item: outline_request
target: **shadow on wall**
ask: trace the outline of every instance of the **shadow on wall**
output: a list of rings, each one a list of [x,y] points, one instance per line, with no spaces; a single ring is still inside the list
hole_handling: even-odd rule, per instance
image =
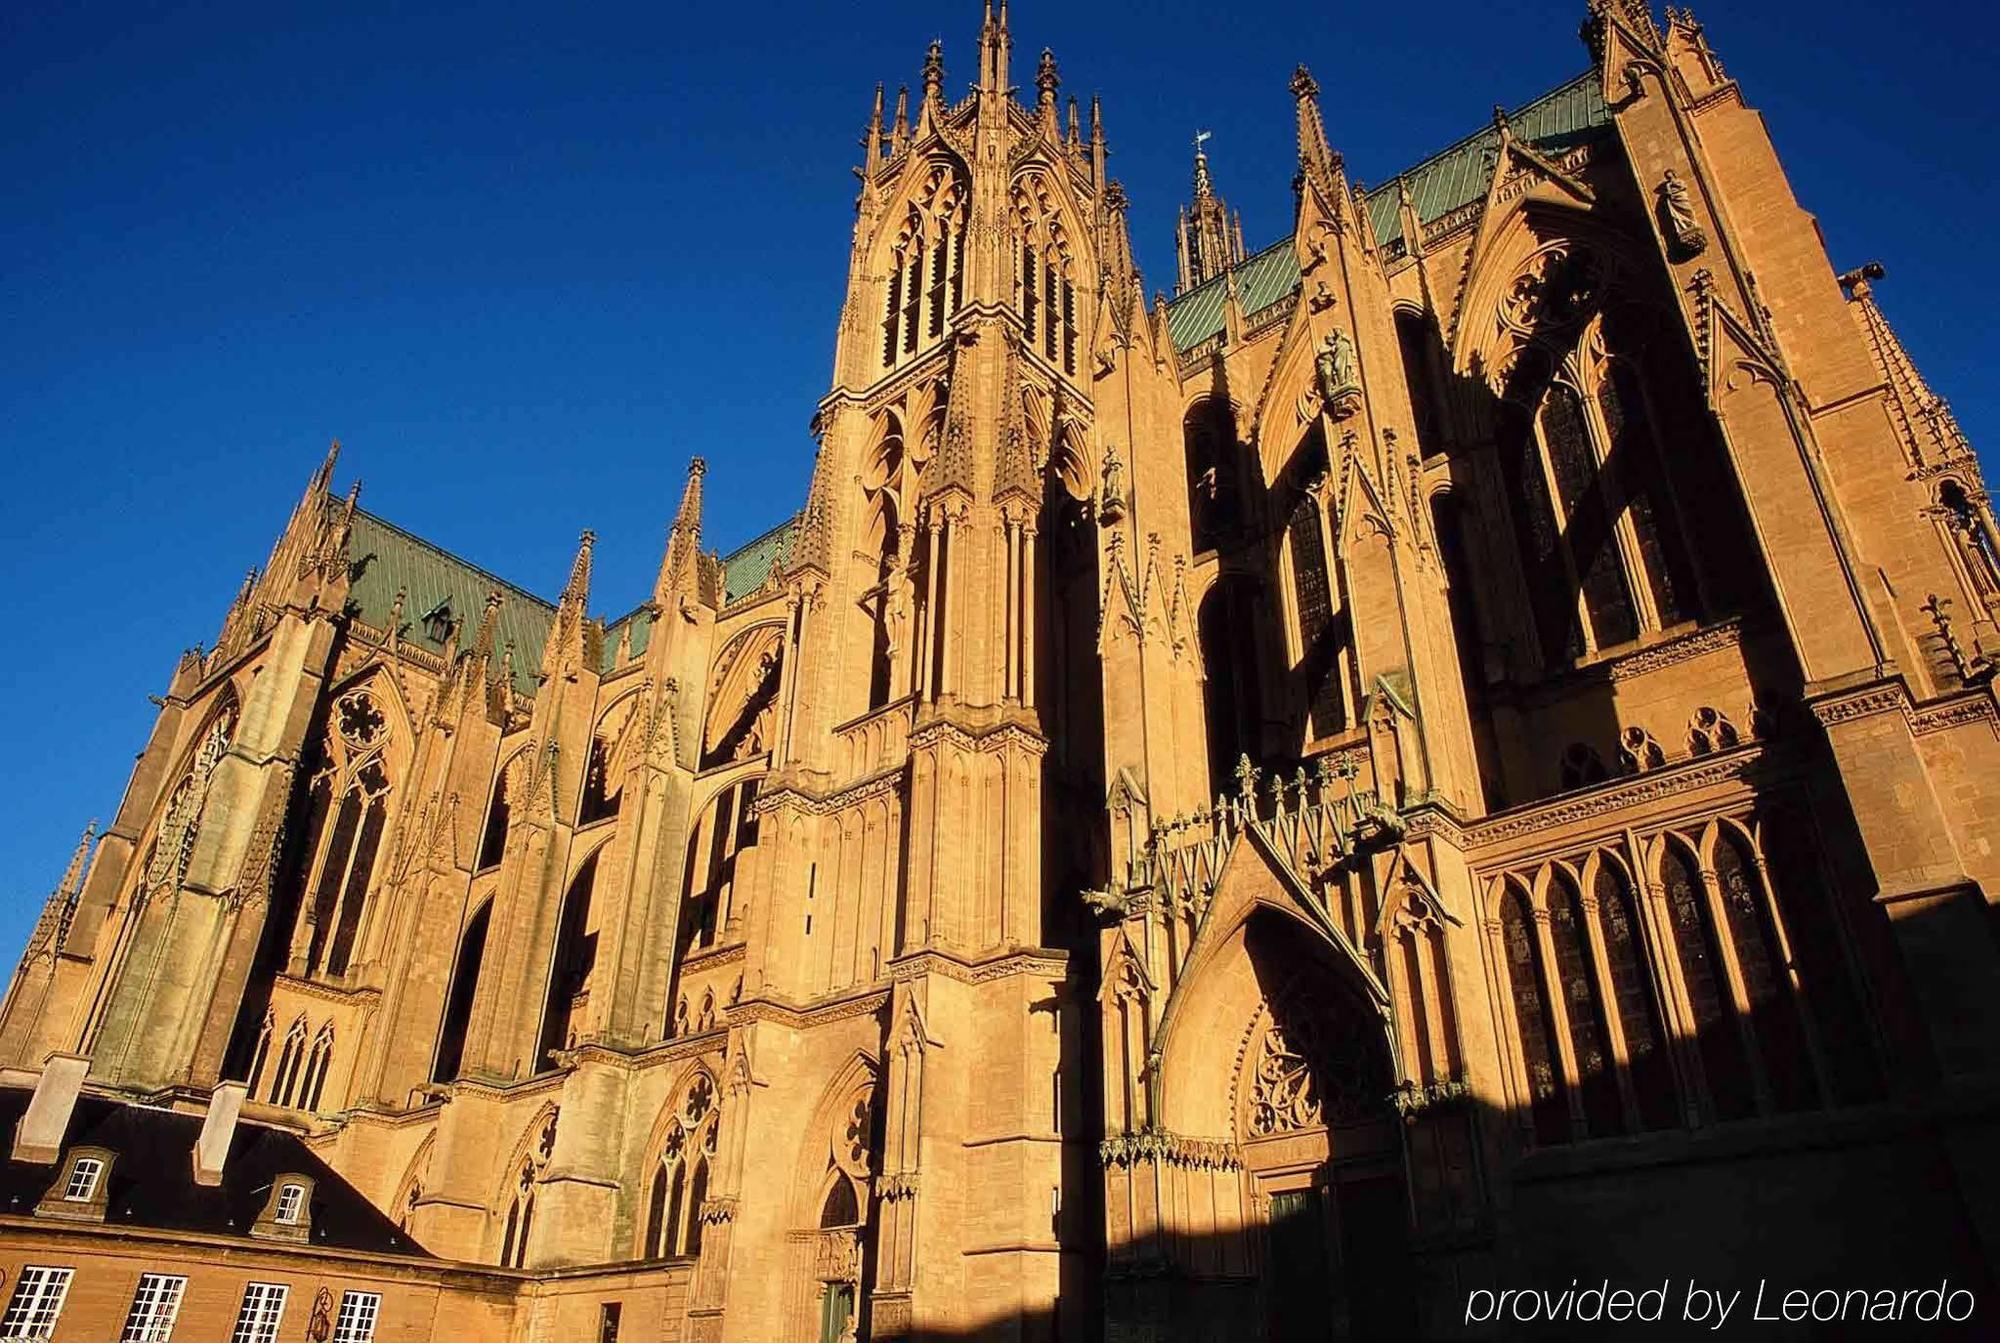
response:
[[[1840,1108],[1789,1107],[1767,1087],[1761,1114],[1694,1125],[1673,1115],[1648,1131],[1536,1145],[1536,1114],[1447,1095],[1426,1105],[1324,1108],[1330,1128],[1316,1160],[1299,1161],[1298,1132],[1250,1132],[1238,1146],[1248,1191],[1252,1225],[1243,1229],[1187,1197],[1237,1156],[1160,1134],[1099,1149],[1124,1225],[1150,1227],[1161,1204],[1209,1232],[1128,1232],[1106,1248],[1106,1270],[1047,1310],[901,1334],[920,1339],[1064,1340],[1240,1340],[1679,1337],[1993,1337],[2000,1333],[2000,1296],[1991,1267],[1995,1214],[1978,1192],[1995,1187],[2000,1107],[1956,1095],[1946,1104],[1924,1069],[1898,1074],[1894,1099]],[[1304,1005],[1309,1017],[1275,1015],[1320,1097],[1380,1081],[1364,1068],[1333,1076],[1340,1054],[1296,1045],[1307,1030],[1338,1037],[1342,1013],[1370,1010],[1326,984],[1305,995],[1265,982],[1266,997]],[[1947,935],[1980,917],[1978,893],[1920,917]],[[1602,1313],[1622,1289],[1632,1310],[1622,1321]],[[1785,1298],[1802,1291],[1806,1318],[1784,1319]],[[1064,1228],[1073,1250],[1100,1224]],[[1701,1041],[1683,1041],[1675,1051],[1701,1065]],[[1741,1113],[1721,1098],[1693,1108]],[[862,1337],[891,1338],[864,1317]],[[1750,1030],[1744,1046],[1773,1037]]]

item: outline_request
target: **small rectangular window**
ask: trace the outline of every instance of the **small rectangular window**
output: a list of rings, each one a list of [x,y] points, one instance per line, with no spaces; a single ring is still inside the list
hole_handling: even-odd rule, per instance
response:
[[[289,1293],[287,1285],[252,1282],[247,1285],[230,1343],[275,1343]]]
[[[304,1187],[298,1184],[286,1184],[280,1190],[275,1211],[275,1220],[281,1224],[292,1225],[299,1223],[304,1203]]]
[[[187,1281],[184,1276],[148,1273],[141,1276],[119,1343],[169,1343]]]
[[[97,1159],[85,1157],[77,1159],[73,1165],[63,1195],[65,1201],[86,1202],[94,1198],[104,1167],[103,1162]]]
[[[4,1315],[0,1317],[0,1338],[11,1340],[46,1340],[52,1336],[73,1276],[73,1269],[60,1267],[23,1266],[17,1278],[14,1291]]]
[[[621,1328],[622,1302],[605,1302],[601,1307],[599,1343],[618,1343]]]
[[[381,1294],[373,1292],[349,1291],[343,1293],[331,1343],[371,1343],[380,1311]]]

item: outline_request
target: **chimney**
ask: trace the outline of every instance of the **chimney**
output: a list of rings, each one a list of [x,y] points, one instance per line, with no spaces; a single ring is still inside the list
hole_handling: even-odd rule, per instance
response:
[[[89,1066],[88,1057],[56,1053],[48,1059],[38,1080],[29,1106],[17,1125],[11,1152],[12,1159],[42,1164],[54,1162],[59,1157],[79,1093]]]
[[[224,1167],[247,1090],[247,1085],[239,1081],[224,1081],[214,1088],[200,1135],[192,1154],[195,1181],[198,1186],[214,1187],[221,1185]]]

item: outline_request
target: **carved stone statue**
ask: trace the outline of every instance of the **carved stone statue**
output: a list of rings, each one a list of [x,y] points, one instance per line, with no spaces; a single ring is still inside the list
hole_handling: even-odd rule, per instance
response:
[[[907,568],[899,563],[888,577],[884,599],[884,621],[888,654],[893,661],[905,648],[911,612],[912,592]]]
[[[1683,257],[1692,257],[1704,251],[1707,243],[1705,232],[1699,227],[1690,191],[1674,169],[1668,169],[1658,189],[1663,224],[1670,242]]]
[[[1126,505],[1124,476],[1125,470],[1117,455],[1115,447],[1107,444],[1101,474],[1100,501],[1100,516],[1105,522],[1116,521],[1124,515]]]
[[[1344,331],[1336,330],[1328,336],[1322,349],[1316,357],[1316,368],[1319,391],[1328,412],[1335,419],[1348,418],[1359,408],[1361,397],[1354,343]]]

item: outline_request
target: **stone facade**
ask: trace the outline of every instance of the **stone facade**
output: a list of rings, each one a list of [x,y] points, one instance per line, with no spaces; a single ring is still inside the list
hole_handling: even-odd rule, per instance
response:
[[[622,1338],[1063,1337],[1370,1337],[1446,1331],[1474,1286],[1617,1276],[1951,1275],[1986,1288],[2000,1236],[1994,1142],[2000,539],[1972,450],[1884,321],[1872,265],[1837,277],[1754,112],[1690,15],[1593,0],[1587,73],[1379,188],[1351,180],[1298,70],[1296,218],[1286,239],[1250,255],[1204,152],[1179,227],[1180,291],[1146,299],[1098,108],[1063,107],[1052,55],[1016,99],[1006,4],[983,20],[974,90],[953,102],[934,44],[915,93],[875,102],[817,463],[799,515],[726,561],[701,549],[702,463],[694,463],[650,601],[616,620],[591,615],[591,536],[553,606],[426,545],[337,494],[331,454],[211,647],[182,660],[118,814],[53,896],[0,1011],[0,1065],[86,1055],[91,1092],[199,1108],[222,1078],[247,1082],[246,1115],[291,1128],[435,1256],[519,1273],[547,1303],[634,1276]],[[493,1338],[586,1337],[548,1308],[488,1310]]]

